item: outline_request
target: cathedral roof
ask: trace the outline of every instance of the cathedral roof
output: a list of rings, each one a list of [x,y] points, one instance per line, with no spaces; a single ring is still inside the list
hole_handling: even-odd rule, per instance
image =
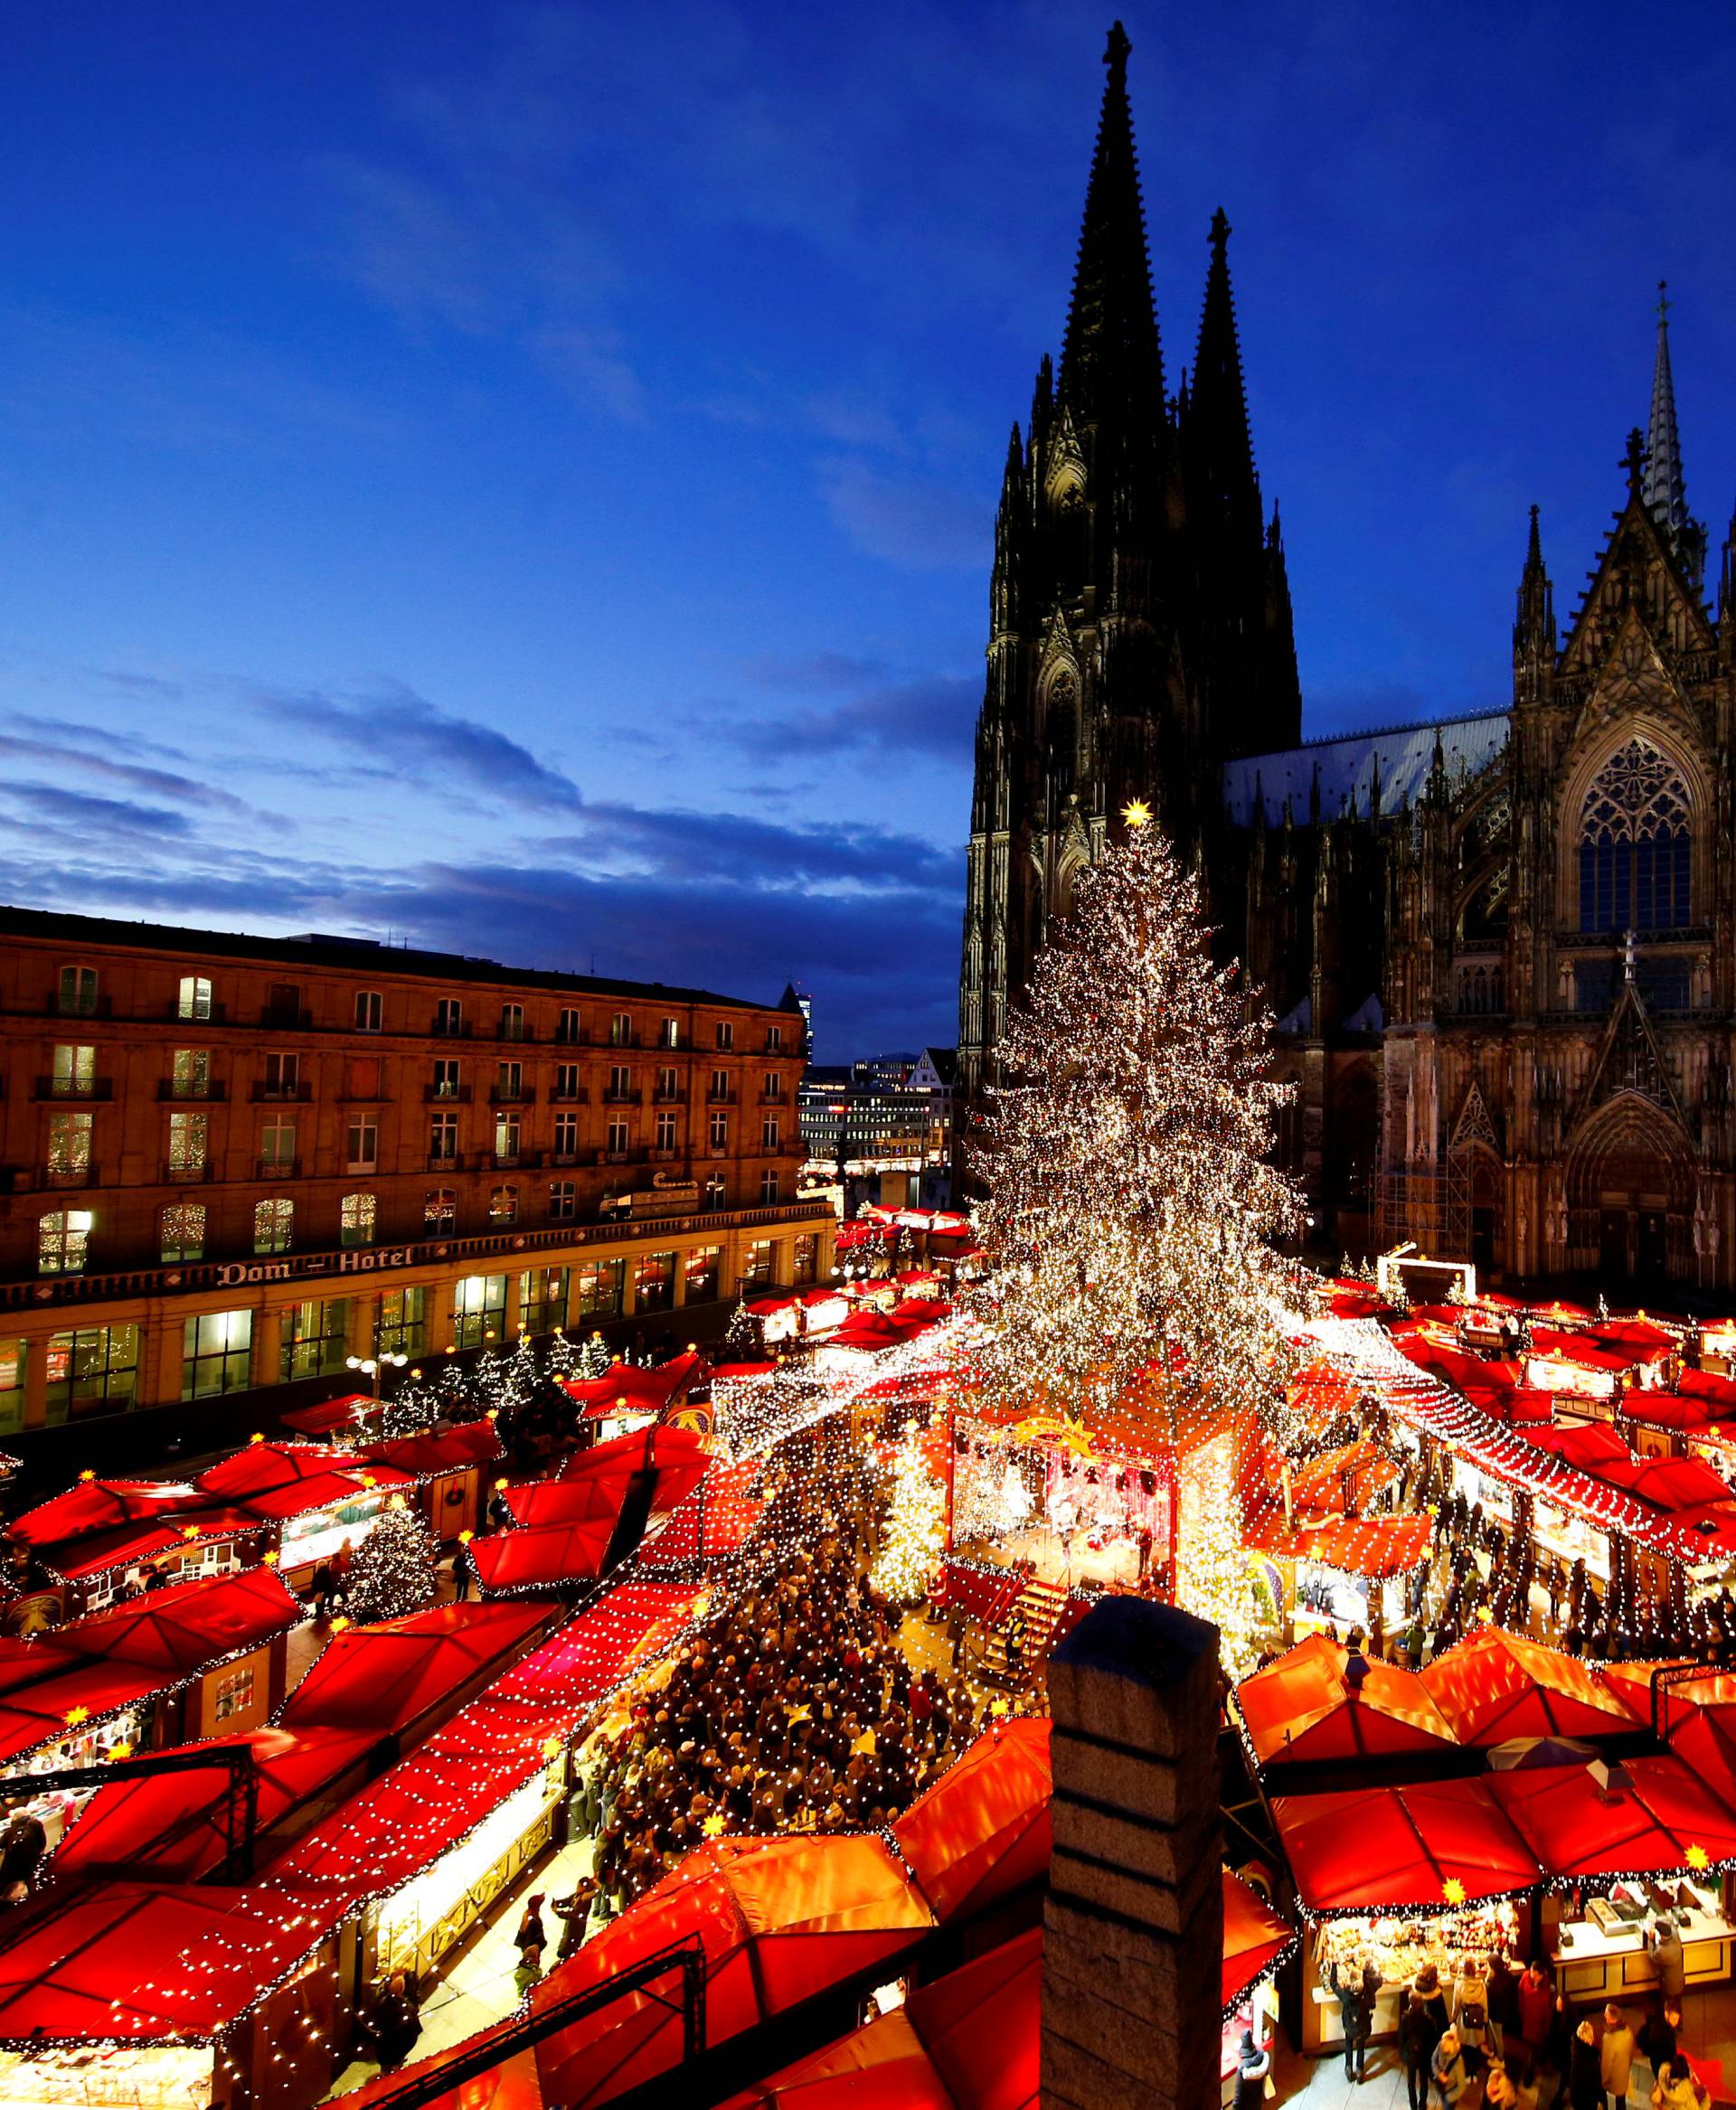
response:
[[[1262,755],[1240,757],[1223,765],[1223,799],[1228,818],[1242,825],[1254,821],[1256,796],[1262,799],[1269,824],[1279,821],[1287,797],[1297,822],[1308,819],[1317,797],[1318,817],[1331,821],[1348,809],[1354,792],[1357,812],[1367,814],[1377,780],[1380,808],[1389,814],[1419,800],[1429,777],[1439,738],[1449,784],[1477,774],[1505,749],[1510,713],[1503,711],[1435,722],[1348,733]]]

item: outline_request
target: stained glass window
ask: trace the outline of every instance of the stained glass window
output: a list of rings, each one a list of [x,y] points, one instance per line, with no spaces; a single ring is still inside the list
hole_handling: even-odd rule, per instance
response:
[[[1591,783],[1582,809],[1580,832],[1580,927],[1582,931],[1656,930],[1679,928],[1690,921],[1690,843],[1688,791],[1678,769],[1648,742],[1636,737],[1612,755]]]

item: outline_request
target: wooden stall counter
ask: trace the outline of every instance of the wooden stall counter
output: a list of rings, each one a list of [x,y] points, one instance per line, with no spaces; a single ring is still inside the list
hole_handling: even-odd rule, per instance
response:
[[[1656,1991],[1657,1978],[1653,1952],[1645,1936],[1649,1922],[1622,1923],[1607,1930],[1590,1919],[1561,1924],[1552,1956],[1561,1988],[1571,2002],[1590,2004]],[[1730,1981],[1736,1930],[1720,1913],[1703,1908],[1689,1913],[1687,1925],[1677,1928],[1683,1946],[1685,1983],[1690,1988]]]

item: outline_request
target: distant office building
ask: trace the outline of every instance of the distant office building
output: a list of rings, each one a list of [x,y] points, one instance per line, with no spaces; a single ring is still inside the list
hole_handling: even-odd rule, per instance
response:
[[[810,1068],[800,1092],[800,1124],[809,1161],[845,1163],[850,1201],[866,1199],[902,1204],[944,1205],[950,1198],[953,1101],[957,1059],[954,1050],[930,1048],[920,1051],[885,1054],[843,1066]]]

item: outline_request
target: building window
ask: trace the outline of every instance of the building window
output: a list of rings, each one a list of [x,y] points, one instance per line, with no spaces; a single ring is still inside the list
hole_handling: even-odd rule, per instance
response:
[[[288,1197],[261,1199],[253,1205],[253,1249],[256,1255],[285,1254],[291,1249],[295,1204]]]
[[[555,1037],[560,1043],[577,1044],[582,1041],[581,1016],[578,1008],[565,1007],[559,1011]]]
[[[443,1187],[424,1192],[424,1229],[427,1235],[434,1237],[447,1237],[453,1233],[456,1221],[456,1190]]]
[[[52,1335],[47,1343],[45,1403],[47,1422],[55,1426],[88,1414],[129,1410],[136,1399],[140,1329],[133,1324],[107,1327],[80,1329]]]
[[[343,1196],[340,1207],[340,1237],[343,1247],[361,1247],[372,1245],[375,1239],[376,1198],[372,1192],[357,1192]]]
[[[612,1046],[627,1046],[632,1044],[632,1022],[629,1014],[617,1013],[611,1017],[609,1040]]]
[[[1690,922],[1691,862],[1690,800],[1681,772],[1650,742],[1634,738],[1610,757],[1588,788],[1580,820],[1580,929],[1584,932],[1676,930]]]
[[[689,1305],[714,1302],[718,1298],[722,1249],[716,1245],[690,1249],[684,1257],[684,1302]]]
[[[612,1101],[624,1101],[631,1097],[632,1085],[632,1070],[630,1066],[621,1065],[611,1065],[607,1097]]]
[[[622,1162],[627,1158],[629,1149],[629,1126],[625,1120],[617,1118],[609,1121],[607,1127],[606,1154],[612,1162]]]
[[[505,1275],[463,1277],[454,1286],[454,1344],[460,1349],[478,1348],[489,1341],[498,1340],[504,1333],[508,1278]]]
[[[672,1305],[675,1273],[675,1256],[673,1252],[645,1254],[635,1262],[635,1296],[637,1310],[666,1309]]]
[[[25,1343],[19,1340],[0,1339],[0,1433],[15,1434],[23,1428],[26,1352]]]
[[[210,1052],[206,1050],[176,1050],[172,1056],[171,1093],[175,1099],[202,1099],[209,1097],[211,1083]]]
[[[745,1290],[752,1290],[771,1285],[774,1280],[774,1241],[768,1239],[752,1241],[749,1246],[743,1282]]]
[[[677,1144],[677,1116],[672,1111],[659,1111],[656,1118],[656,1147],[660,1151],[675,1154]]]
[[[294,1052],[274,1052],[266,1054],[261,1095],[268,1099],[296,1099],[299,1089],[299,1055]]]
[[[726,1205],[727,1183],[724,1175],[716,1174],[706,1177],[703,1189],[703,1206],[708,1210],[722,1210]]]
[[[553,1156],[556,1163],[570,1163],[576,1162],[580,1146],[579,1116],[573,1112],[556,1114],[553,1127]]]
[[[176,1203],[165,1206],[161,1210],[159,1222],[161,1259],[165,1264],[197,1261],[203,1258],[205,1234],[206,1210],[203,1204]]]
[[[282,1336],[279,1362],[279,1381],[287,1383],[343,1371],[348,1352],[351,1302],[349,1298],[298,1303],[282,1314]]]
[[[734,1044],[734,1034],[733,1022],[729,1021],[719,1021],[715,1028],[715,1048],[719,1050],[732,1050]]]
[[[96,969],[68,965],[60,969],[57,1008],[61,1015],[93,1016],[98,1010],[98,976]]]
[[[680,1025],[678,1018],[667,1017],[662,1022],[659,1034],[659,1045],[671,1050],[680,1046]]]
[[[583,1263],[576,1270],[575,1316],[592,1319],[609,1319],[619,1317],[623,1309],[625,1270],[624,1258]]]
[[[817,1238],[814,1233],[797,1234],[793,1242],[792,1286],[798,1287],[812,1286],[816,1282],[817,1258]]]
[[[766,1077],[764,1088],[764,1097],[768,1101],[781,1101],[783,1095],[783,1079],[780,1073],[770,1073]]]
[[[518,1041],[525,1038],[524,1005],[516,1003],[505,1003],[501,1006],[499,1032],[502,1039]]]
[[[709,1127],[709,1147],[716,1153],[728,1149],[728,1116],[726,1113],[713,1111],[710,1116]]]
[[[354,999],[354,1028],[360,1031],[376,1033],[382,1030],[382,997],[379,992],[357,991]]]
[[[500,1101],[517,1101],[523,1097],[523,1063],[516,1060],[498,1062],[495,1097]]]
[[[448,998],[438,1001],[434,1027],[435,1033],[439,1035],[457,1036],[462,1032],[462,1004],[460,1000]]]
[[[577,1100],[581,1095],[580,1078],[580,1067],[575,1063],[563,1063],[556,1065],[553,1096],[557,1100]]]
[[[293,1116],[278,1116],[267,1122],[262,1128],[260,1141],[260,1164],[262,1172],[269,1176],[273,1171],[288,1173],[295,1166],[296,1155],[297,1124]]]
[[[374,1328],[375,1356],[396,1353],[412,1357],[425,1352],[427,1342],[427,1288],[415,1286],[381,1295]]]
[[[454,1168],[457,1164],[458,1151],[458,1117],[455,1114],[437,1114],[430,1117],[429,1164],[430,1169]]]
[[[445,1059],[435,1061],[433,1068],[432,1092],[437,1098],[458,1098],[460,1088],[460,1064],[457,1059]]]
[[[90,1183],[94,1116],[88,1111],[57,1111],[49,1116],[47,1172],[50,1185],[82,1186]]]
[[[714,1101],[728,1102],[731,1096],[729,1071],[718,1068],[712,1072],[709,1097]]]
[[[83,1273],[87,1265],[89,1239],[94,1219],[90,1211],[65,1210],[46,1213],[38,1220],[38,1273],[48,1275]]]
[[[780,1123],[778,1116],[768,1113],[762,1119],[762,1149],[776,1152],[780,1149]]]
[[[502,1112],[496,1115],[494,1134],[494,1154],[497,1166],[509,1167],[516,1164],[520,1154],[522,1128],[520,1117],[515,1114]]]
[[[203,1111],[173,1112],[169,1117],[169,1149],[167,1169],[170,1176],[184,1176],[202,1173],[208,1163],[209,1115]]]
[[[672,1067],[659,1068],[657,1075],[656,1097],[659,1100],[673,1101],[680,1097],[677,1069]]]
[[[95,1050],[93,1046],[58,1045],[53,1048],[51,1085],[54,1097],[91,1097],[95,1089]]]
[[[771,1169],[761,1173],[760,1199],[761,1205],[776,1204],[779,1200],[779,1175],[777,1170]]]
[[[184,976],[180,979],[176,1012],[177,1018],[184,1021],[208,1020],[212,1017],[212,982],[203,976]]]
[[[551,1183],[548,1192],[548,1217],[551,1221],[571,1221],[576,1217],[576,1184],[571,1181],[557,1181]]]
[[[518,1188],[512,1184],[500,1184],[492,1189],[488,1207],[488,1220],[491,1226],[498,1228],[516,1222],[518,1212]]]
[[[251,1310],[244,1309],[188,1317],[184,1323],[184,1358],[181,1397],[184,1400],[247,1389],[250,1381]]]
[[[563,1266],[524,1270],[520,1278],[520,1331],[533,1333],[544,1333],[563,1323],[568,1293],[568,1270]]]
[[[766,1051],[775,1053],[782,1050],[782,1031],[781,1025],[774,1023],[767,1028]]]
[[[371,1113],[354,1113],[346,1123],[346,1169],[352,1173],[374,1171],[378,1162],[378,1130],[377,1116]]]

